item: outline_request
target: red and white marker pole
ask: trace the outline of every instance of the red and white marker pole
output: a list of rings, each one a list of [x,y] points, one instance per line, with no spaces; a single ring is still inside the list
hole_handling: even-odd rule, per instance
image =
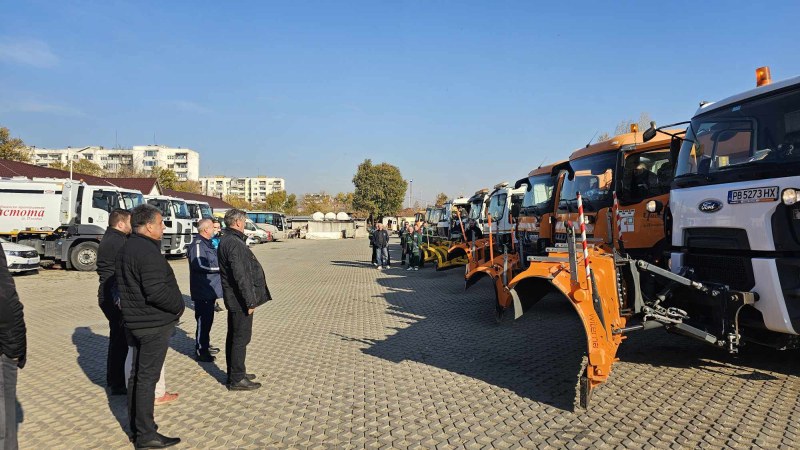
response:
[[[587,280],[587,285],[591,292],[591,264],[588,249],[588,245],[586,235],[586,225],[581,193],[577,191],[576,195],[579,217],[579,224],[580,228],[585,268]]]

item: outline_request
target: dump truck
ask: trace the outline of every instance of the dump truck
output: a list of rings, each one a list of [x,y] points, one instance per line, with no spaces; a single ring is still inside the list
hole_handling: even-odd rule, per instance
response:
[[[668,207],[664,208],[667,236],[671,240],[669,270],[645,259],[638,259],[621,251],[588,242],[585,215],[578,214],[578,228],[566,226],[566,242],[549,249],[547,257],[531,263],[528,269],[509,283],[517,315],[523,311],[518,299],[557,293],[574,306],[586,330],[587,354],[579,385],[579,404],[585,407],[590,403],[592,390],[609,378],[618,348],[628,332],[659,327],[734,354],[747,344],[758,344],[780,349],[800,349],[800,297],[796,294],[800,285],[800,203],[797,198],[800,182],[800,100],[800,77],[770,84],[767,68],[759,68],[756,88],[711,104],[702,104],[690,122],[682,139],[681,145],[670,146],[676,163]],[[652,126],[644,135],[645,140],[652,139],[663,130]],[[647,203],[648,211],[659,211],[656,199]],[[580,195],[575,195],[578,210],[585,209]]]
[[[107,227],[109,213],[117,208],[130,209],[143,203],[142,192],[111,186],[93,186],[77,180],[46,178],[18,178],[0,179],[0,236],[11,241],[36,248],[42,260],[50,260],[60,263],[64,268],[82,271],[95,271],[99,243]]]

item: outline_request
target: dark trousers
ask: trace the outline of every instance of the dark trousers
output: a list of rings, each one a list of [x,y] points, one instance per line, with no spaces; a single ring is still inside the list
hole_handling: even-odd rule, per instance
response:
[[[373,264],[377,264],[377,248],[374,246],[372,246],[372,262]]]
[[[253,314],[248,315],[244,312],[234,311],[228,311],[228,326],[226,342],[226,359],[228,384],[239,383],[245,376],[247,372],[245,363],[246,355],[246,348],[250,341],[252,336]]]
[[[4,355],[0,355],[0,449],[7,450],[14,450],[18,449],[17,434],[16,395],[17,373],[18,369],[16,361]]]
[[[214,307],[216,299],[194,299],[195,311],[195,316],[197,325],[196,332],[196,354],[208,354],[210,345],[210,331],[213,324],[214,316]]]
[[[100,307],[109,323],[110,334],[107,355],[107,372],[106,383],[108,387],[115,388],[123,388],[126,386],[125,373],[125,361],[127,356],[128,348],[120,310],[110,299],[106,299],[100,302]]]
[[[147,330],[147,334],[142,334],[143,330],[131,331],[129,336],[133,349],[132,359],[133,363],[128,386],[128,399],[130,426],[135,442],[143,442],[157,438],[156,432],[158,428],[154,420],[155,387],[160,375],[161,369],[164,363],[170,339],[175,329],[175,323],[154,329]]]

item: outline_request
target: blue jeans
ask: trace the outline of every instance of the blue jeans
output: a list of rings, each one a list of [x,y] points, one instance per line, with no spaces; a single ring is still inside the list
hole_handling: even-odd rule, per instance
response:
[[[388,250],[387,246],[382,248],[378,248],[377,251],[378,256],[377,254],[378,264],[380,266],[388,266],[389,264],[389,258]]]

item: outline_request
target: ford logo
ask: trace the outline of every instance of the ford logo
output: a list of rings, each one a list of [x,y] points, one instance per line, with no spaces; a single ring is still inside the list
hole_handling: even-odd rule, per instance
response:
[[[698,206],[698,208],[701,212],[708,213],[713,213],[719,211],[723,205],[720,201],[712,199],[702,201]]]

